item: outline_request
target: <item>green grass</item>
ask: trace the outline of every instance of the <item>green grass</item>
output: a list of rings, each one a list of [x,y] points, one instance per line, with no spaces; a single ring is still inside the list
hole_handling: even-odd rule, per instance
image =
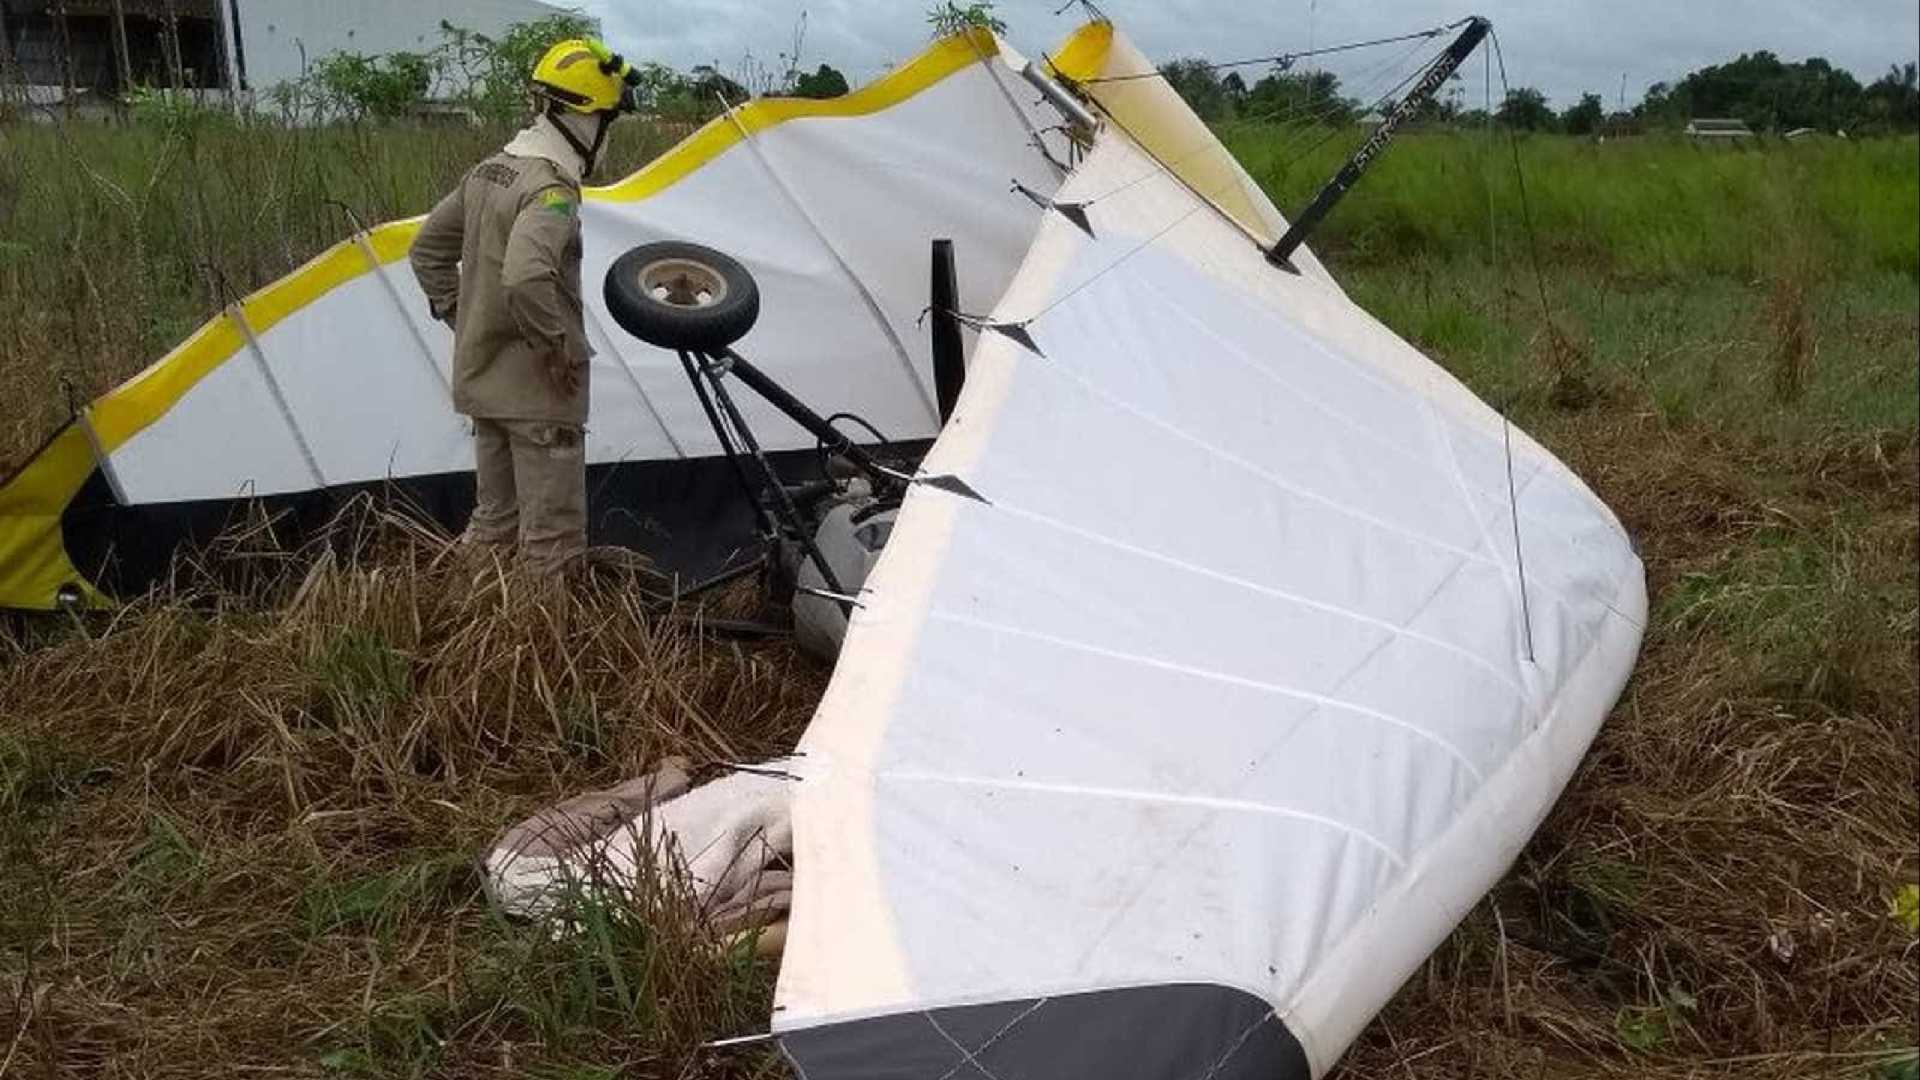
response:
[[[1913,139],[1708,150],[1668,139],[1520,141],[1544,282],[1535,278],[1505,142],[1417,133],[1396,146],[1328,222],[1315,245],[1352,296],[1564,457],[1620,515],[1641,546],[1654,599],[1640,669],[1571,788],[1515,867],[1365,1033],[1342,1078],[1912,1076],[1913,940],[1890,899],[1920,878],[1920,793],[1915,428],[1920,425],[1920,148]],[[762,1029],[774,969],[711,940],[670,889],[578,909],[572,923],[514,924],[490,910],[468,861],[509,824],[562,795],[617,782],[671,753],[706,762],[775,754],[790,746],[816,704],[824,673],[783,646],[717,647],[654,623],[616,592],[545,607],[457,571],[413,533],[398,533],[377,565],[330,565],[288,606],[293,586],[154,597],[108,620],[0,621],[0,1024],[15,1000],[32,1001],[14,1063],[23,1076],[779,1077],[766,1051],[715,1057],[699,1041]],[[84,399],[148,364],[236,292],[260,287],[346,234],[345,201],[367,222],[417,213],[505,132],[467,128],[245,129],[218,122],[180,138],[145,129],[0,130],[0,396],[0,463],[21,458],[65,415],[65,381]],[[1347,148],[1295,130],[1230,126],[1223,135],[1285,210],[1303,206]],[[669,137],[630,127],[624,162],[642,161]]]
[[[1518,142],[1527,202],[1543,260],[1555,267],[1573,265],[1631,279],[1696,281],[1705,274],[1746,282],[1771,277],[1784,267],[1838,278],[1884,272],[1914,280],[1920,266],[1920,143],[1912,137],[1851,141],[1768,142],[1749,149],[1705,147],[1674,137],[1649,136],[1602,143],[1552,136],[1522,136]],[[1527,257],[1523,206],[1508,137],[1451,133],[1404,135],[1354,189],[1316,237],[1316,249],[1346,265],[1417,258],[1523,263]],[[1290,129],[1228,125],[1219,130],[1225,144],[1285,210],[1303,206],[1334,172],[1355,140]]]
[[[310,939],[342,931],[364,934],[389,943],[408,920],[445,912],[456,906],[450,901],[472,892],[477,885],[471,852],[415,852],[405,863],[393,869],[341,879],[338,872],[317,877],[297,899],[301,932]]]
[[[1590,361],[1589,376],[1607,386],[1645,393],[1666,418],[1791,441],[1844,431],[1902,439],[1920,420],[1920,395],[1915,392],[1915,285],[1912,278],[1873,270],[1817,286],[1804,302],[1815,342],[1811,377],[1796,401],[1775,400],[1777,327],[1772,313],[1774,278],[1760,284],[1707,275],[1681,282],[1649,282],[1616,277],[1584,266],[1553,266],[1547,276],[1548,309]],[[1341,276],[1354,300],[1445,364],[1490,401],[1515,403],[1521,417],[1547,404],[1551,371],[1541,340],[1543,321],[1533,271],[1523,263],[1493,268],[1478,261],[1417,257],[1387,266],[1366,262]]]
[[[210,114],[185,127],[0,124],[0,397],[18,404],[0,423],[0,465],[20,458],[67,415],[66,402],[94,397],[164,354],[230,301],[285,275],[350,232],[357,221],[367,226],[424,213],[470,165],[503,144],[511,128],[466,125],[291,128],[269,123],[242,124]],[[604,175],[621,176],[670,145],[679,132],[629,121],[618,128]]]

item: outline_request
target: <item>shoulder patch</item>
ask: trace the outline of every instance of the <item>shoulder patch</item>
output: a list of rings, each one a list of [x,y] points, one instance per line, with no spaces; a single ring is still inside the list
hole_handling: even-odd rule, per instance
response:
[[[520,175],[518,171],[505,163],[497,160],[491,160],[481,164],[473,170],[473,177],[500,187],[510,187],[518,182]]]
[[[574,216],[577,211],[577,203],[573,198],[559,190],[550,188],[541,194],[539,202],[542,209],[568,217]]]

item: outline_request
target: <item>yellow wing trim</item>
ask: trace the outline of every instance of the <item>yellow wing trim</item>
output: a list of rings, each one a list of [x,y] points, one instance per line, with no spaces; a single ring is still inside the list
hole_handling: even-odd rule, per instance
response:
[[[618,202],[638,201],[659,193],[740,142],[743,130],[751,135],[793,119],[862,116],[882,111],[906,100],[955,73],[1000,53],[997,38],[983,27],[942,39],[911,61],[853,92],[834,99],[759,98],[734,110],[732,118],[724,116],[712,120],[661,157],[625,179],[610,186],[587,189],[586,198]]]
[[[744,131],[753,134],[790,120],[817,117],[854,117],[876,113],[906,100],[955,73],[998,53],[997,38],[983,28],[940,40],[908,64],[853,93],[832,100],[760,98],[735,110],[736,123],[724,117],[712,121],[649,165],[614,185],[586,190],[585,197],[595,201],[634,202],[659,194],[739,142]],[[95,427],[104,449],[110,453],[156,421],[196,383],[245,346],[244,336],[230,317],[224,313],[204,325],[182,345],[95,403]],[[356,242],[346,241],[333,246],[291,274],[250,296],[241,306],[247,323],[257,336],[336,287],[372,270]],[[417,218],[376,227],[368,237],[376,257],[384,265],[404,259],[422,219]]]
[[[1082,82],[1098,77],[1105,69],[1108,54],[1114,38],[1114,28],[1110,22],[1102,20],[1086,24],[1069,37],[1047,60],[1056,73],[1076,82]]]
[[[77,424],[68,425],[0,490],[0,605],[47,610],[54,608],[60,588],[71,585],[80,589],[83,602],[97,606],[103,599],[78,573],[65,550],[60,518],[94,467],[93,453],[85,433]]]
[[[750,135],[794,119],[865,116],[898,104],[956,73],[999,54],[998,38],[983,28],[941,40],[902,67],[848,95],[829,100],[759,99],[707,124],[655,161],[616,184],[586,190],[586,199],[613,202],[638,202],[673,186]],[[62,431],[29,463],[0,486],[0,606],[52,609],[58,589],[76,585],[89,603],[106,600],[76,571],[65,548],[59,519],[97,465],[86,432],[75,424]],[[245,347],[245,337],[229,313],[222,313],[140,373],[93,402],[88,413],[103,452],[113,452],[156,421],[202,379]],[[259,335],[337,287],[374,270],[356,240],[336,244],[289,275],[249,296],[239,305],[248,326]],[[1095,22],[1075,33],[1053,58],[1055,68],[1077,79],[1098,73],[1112,38],[1112,26]],[[381,266],[404,259],[423,219],[417,218],[377,226],[366,238]]]

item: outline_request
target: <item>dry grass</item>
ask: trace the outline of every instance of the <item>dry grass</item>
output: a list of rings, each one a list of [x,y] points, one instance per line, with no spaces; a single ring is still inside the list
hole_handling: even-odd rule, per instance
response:
[[[1916,738],[1915,291],[1912,143],[1819,149],[1787,162],[1638,145],[1619,152],[1534,139],[1524,147],[1550,235],[1551,330],[1511,271],[1476,264],[1486,196],[1469,146],[1416,139],[1342,210],[1329,246],[1355,297],[1448,364],[1591,480],[1642,543],[1655,605],[1640,669],[1566,796],[1519,863],[1370,1029],[1342,1070],[1346,1078],[1913,1077],[1882,1066],[1916,1039],[1916,936],[1888,913],[1893,891],[1920,879]],[[437,539],[391,521],[360,522],[338,548],[289,557],[260,522],[163,592],[98,621],[0,621],[0,1077],[389,1076],[693,1077],[777,1075],[764,1056],[702,1056],[696,1041],[764,1026],[770,970],[723,951],[671,893],[593,914],[593,934],[554,935],[488,912],[470,864],[499,828],[557,797],[632,776],[670,752],[703,762],[783,753],[808,719],[826,673],[781,644],[742,646],[702,637],[615,587],[554,596],[452,557]],[[257,286],[342,234],[338,197],[369,219],[414,212],[497,132],[259,132],[214,127],[177,146],[144,133],[0,133],[0,217],[21,227],[0,244],[0,397],[23,403],[0,429],[0,459],[22,453],[63,416],[61,378],[89,394],[142,365],[220,304],[222,288]],[[1782,225],[1764,185],[1813,191],[1819,214]]]
[[[702,762],[782,753],[806,723],[825,672],[781,645],[743,647],[701,638],[616,584],[558,596],[461,558],[432,536],[390,520],[358,525],[350,543],[288,557],[253,532],[228,547],[220,586],[191,566],[172,590],[96,622],[17,623],[0,670],[1,835],[0,1037],[12,1039],[9,1076],[747,1076],[780,1074],[767,1057],[702,1055],[699,1039],[763,1026],[771,969],[718,949],[682,901],[667,893],[601,912],[596,935],[558,935],[489,913],[470,861],[500,827],[558,796],[632,775],[671,752]],[[1793,450],[1664,423],[1650,403],[1612,398],[1582,413],[1551,413],[1532,425],[1594,483],[1642,541],[1656,603],[1641,669],[1565,799],[1512,873],[1404,990],[1343,1067],[1348,1077],[1863,1076],[1912,1039],[1915,937],[1887,913],[1893,889],[1916,878],[1914,443],[1848,440]]]
[[[564,794],[617,781],[672,753],[700,763],[775,755],[792,745],[823,685],[823,671],[782,644],[749,648],[710,641],[615,582],[555,593],[461,556],[418,530],[386,524],[366,561],[282,560],[246,593],[194,588],[135,604],[105,621],[32,627],[0,674],[0,794],[7,823],[0,886],[0,1015],[18,1075],[182,1076],[311,1073],[517,1075],[534,1066],[619,1066],[638,1076],[708,1075],[698,1041],[765,1025],[770,974],[746,952],[727,954],[675,895],[597,911],[594,934],[568,935],[509,923],[486,908],[471,861],[501,828]]]
[[[1812,370],[1816,351],[1814,335],[1805,287],[1798,279],[1782,275],[1775,282],[1768,299],[1768,327],[1776,342],[1770,361],[1773,373],[1773,388],[1777,401],[1790,402],[1800,399],[1812,379]]]
[[[1641,541],[1655,603],[1640,669],[1565,797],[1513,871],[1413,981],[1347,1061],[1345,1077],[1868,1077],[1913,1042],[1920,991],[1915,936],[1889,913],[1894,890],[1920,876],[1920,803],[1916,803],[1915,562],[1915,456],[1912,447],[1840,442],[1810,453],[1664,426],[1644,402],[1640,409],[1598,410],[1544,425],[1543,435],[1589,478]]]

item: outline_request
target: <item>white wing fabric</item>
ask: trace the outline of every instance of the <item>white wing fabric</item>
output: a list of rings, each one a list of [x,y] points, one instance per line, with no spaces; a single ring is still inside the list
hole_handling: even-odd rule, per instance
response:
[[[944,1061],[963,1075],[1197,1077],[1319,1075],[1510,862],[1559,793],[1630,672],[1644,621],[1643,570],[1617,520],[1562,464],[1519,431],[1510,433],[1525,584],[1518,577],[1502,418],[1324,281],[1276,270],[1241,230],[1110,129],[1057,196],[1088,205],[1093,237],[1052,214],[992,321],[1023,327],[1039,351],[991,329],[983,332],[959,409],[926,466],[962,478],[986,503],[924,489],[911,498],[865,594],[832,685],[802,747],[810,774],[795,805],[798,892],[775,1024],[811,1080],[903,1074]],[[1145,1017],[1162,1035],[1144,1050],[1136,1030]],[[1213,1005],[1181,1012],[1203,990]]]

